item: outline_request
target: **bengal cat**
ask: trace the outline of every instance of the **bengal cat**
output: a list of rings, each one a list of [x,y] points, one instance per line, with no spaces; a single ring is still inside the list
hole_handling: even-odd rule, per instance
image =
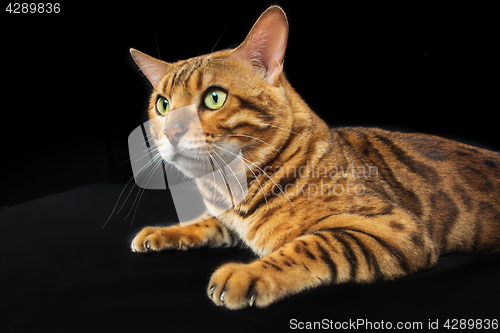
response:
[[[431,135],[392,132],[374,128],[329,128],[308,106],[294,90],[282,71],[288,32],[287,18],[280,7],[272,6],[261,15],[242,44],[234,49],[224,50],[174,63],[165,63],[131,48],[131,56],[154,87],[149,106],[149,115],[154,128],[156,119],[165,124],[155,139],[162,158],[191,177],[196,177],[196,169],[215,155],[236,147],[242,153],[238,158],[245,163],[248,189],[245,199],[228,210],[219,209],[217,201],[207,199],[213,192],[205,186],[199,187],[208,209],[205,221],[184,226],[146,227],[132,240],[132,251],[139,252],[245,245],[259,257],[251,263],[228,263],[218,268],[212,276],[207,288],[208,297],[217,305],[236,310],[250,306],[264,307],[304,290],[327,284],[348,282],[367,283],[378,280],[398,278],[434,266],[441,255],[452,252],[489,253],[500,250],[500,154]],[[194,140],[190,129],[176,121],[176,109],[195,104],[205,140]]]

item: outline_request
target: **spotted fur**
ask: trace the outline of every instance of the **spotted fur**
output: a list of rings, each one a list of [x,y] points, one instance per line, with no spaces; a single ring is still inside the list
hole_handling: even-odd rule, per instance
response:
[[[263,307],[304,290],[326,284],[350,282],[364,283],[401,277],[434,266],[441,255],[452,252],[483,253],[497,252],[500,248],[500,154],[431,135],[393,132],[372,128],[329,128],[307,105],[289,84],[282,70],[288,30],[286,15],[275,5],[262,14],[240,47],[173,63],[159,61],[135,50],[131,51],[133,58],[154,86],[149,110],[152,121],[156,117],[155,104],[158,96],[168,97],[173,111],[167,116],[175,119],[175,108],[196,104],[209,152],[232,145],[241,149],[247,169],[248,192],[244,201],[229,210],[219,207],[217,202],[206,200],[209,213],[204,221],[181,227],[146,227],[132,241],[132,250],[139,252],[244,244],[259,257],[251,263],[228,263],[216,270],[208,285],[207,294],[214,303],[232,309],[254,306]],[[227,90],[227,99],[223,107],[215,111],[205,109],[201,103],[204,92],[215,86]],[[167,138],[160,136],[154,139],[163,145],[162,156],[187,173],[193,172],[177,160]],[[199,184],[202,196],[211,193],[205,184]],[[192,139],[188,128],[180,140]]]

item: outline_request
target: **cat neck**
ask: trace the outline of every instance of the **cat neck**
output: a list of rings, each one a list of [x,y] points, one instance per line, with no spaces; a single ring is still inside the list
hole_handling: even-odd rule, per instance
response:
[[[339,146],[334,144],[334,140],[330,132],[328,125],[318,116],[311,109],[295,90],[283,75],[280,83],[284,90],[293,117],[291,133],[286,142],[276,155],[266,161],[265,166],[271,169],[287,168],[314,167],[327,164],[332,165],[342,165],[347,163]]]

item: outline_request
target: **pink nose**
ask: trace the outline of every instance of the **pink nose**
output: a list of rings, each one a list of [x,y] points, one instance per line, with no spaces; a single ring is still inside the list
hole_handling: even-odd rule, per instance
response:
[[[182,136],[187,130],[184,129],[179,126],[172,126],[174,127],[164,128],[164,133],[167,137],[170,143],[175,147],[177,146],[178,142]]]

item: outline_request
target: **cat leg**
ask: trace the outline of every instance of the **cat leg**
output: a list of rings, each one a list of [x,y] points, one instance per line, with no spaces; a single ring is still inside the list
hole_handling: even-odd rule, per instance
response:
[[[181,250],[186,250],[191,248],[231,246],[234,244],[233,237],[213,216],[205,220],[183,226],[177,225],[166,227],[145,227],[136,235],[131,244],[132,252],[138,252],[159,251],[168,249]]]
[[[304,290],[332,283],[344,283],[350,281],[364,283],[382,279],[391,279],[408,274],[422,268],[431,266],[438,260],[414,245],[410,235],[399,237],[382,237],[380,232],[376,233],[353,228],[334,228],[326,230],[320,230],[300,237],[269,254],[249,264],[231,263],[221,266],[213,275],[207,289],[208,296],[215,304],[232,309],[238,309],[250,306],[265,307],[272,303]],[[419,238],[416,243],[422,242]]]

